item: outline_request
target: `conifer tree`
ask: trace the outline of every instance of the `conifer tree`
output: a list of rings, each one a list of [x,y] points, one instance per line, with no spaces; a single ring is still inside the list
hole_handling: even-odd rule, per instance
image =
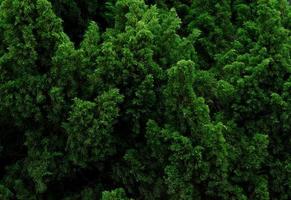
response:
[[[189,200],[193,199],[286,200],[291,198],[290,164],[291,98],[290,18],[291,6],[287,0],[257,0],[174,1],[114,0],[110,1],[74,0],[0,0],[0,200],[36,200],[55,199],[72,200],[117,199],[180,199]]]

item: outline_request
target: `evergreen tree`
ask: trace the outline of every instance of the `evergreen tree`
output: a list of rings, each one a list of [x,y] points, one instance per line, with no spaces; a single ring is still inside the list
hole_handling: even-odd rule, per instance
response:
[[[189,200],[193,199],[286,200],[291,198],[290,132],[291,128],[291,68],[290,3],[286,0],[263,0],[167,1],[121,0],[114,1],[70,0],[0,0],[0,200],[36,200],[55,199],[71,200],[116,199],[180,199]]]

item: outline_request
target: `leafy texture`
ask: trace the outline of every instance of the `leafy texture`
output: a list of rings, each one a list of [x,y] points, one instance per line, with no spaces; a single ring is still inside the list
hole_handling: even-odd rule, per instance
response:
[[[290,33],[291,12],[290,1],[284,0],[211,0],[174,1],[132,0],[0,0],[0,200],[51,200],[55,199],[72,200],[127,200],[131,199],[208,200],[212,199],[225,200],[287,200],[291,199],[291,56],[291,38]]]

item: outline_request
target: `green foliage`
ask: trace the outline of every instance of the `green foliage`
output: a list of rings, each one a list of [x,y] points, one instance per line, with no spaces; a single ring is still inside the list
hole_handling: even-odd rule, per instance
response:
[[[69,114],[68,118],[68,122],[63,125],[68,135],[67,144],[67,149],[70,155],[69,157],[74,161],[74,163],[83,165],[90,161],[97,161],[105,159],[107,156],[114,155],[115,153],[114,143],[116,143],[114,138],[111,137],[113,127],[117,117],[118,117],[118,109],[117,104],[121,102],[123,98],[118,92],[118,90],[114,89],[108,91],[97,97],[96,103],[82,100],[78,99],[74,99],[74,102],[72,106],[72,110]]]
[[[116,189],[111,191],[106,191],[102,192],[102,198],[100,199],[105,200],[127,200],[128,198],[126,196],[125,191],[121,188]]]
[[[141,199],[200,200],[216,199],[263,200],[289,200],[291,196],[291,138],[291,55],[291,5],[287,0],[260,0],[256,1],[238,0],[149,1],[139,0],[96,1],[90,0],[1,0],[0,5],[0,200],[38,200],[52,199],[75,200],[115,200]]]

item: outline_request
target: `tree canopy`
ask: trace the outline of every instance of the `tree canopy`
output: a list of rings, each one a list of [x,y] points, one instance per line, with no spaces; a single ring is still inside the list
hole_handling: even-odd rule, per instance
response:
[[[146,0],[0,0],[0,200],[18,200],[95,200],[165,199],[174,200],[248,200],[291,200],[291,6],[288,0],[182,0],[178,1],[166,0],[151,1]]]

